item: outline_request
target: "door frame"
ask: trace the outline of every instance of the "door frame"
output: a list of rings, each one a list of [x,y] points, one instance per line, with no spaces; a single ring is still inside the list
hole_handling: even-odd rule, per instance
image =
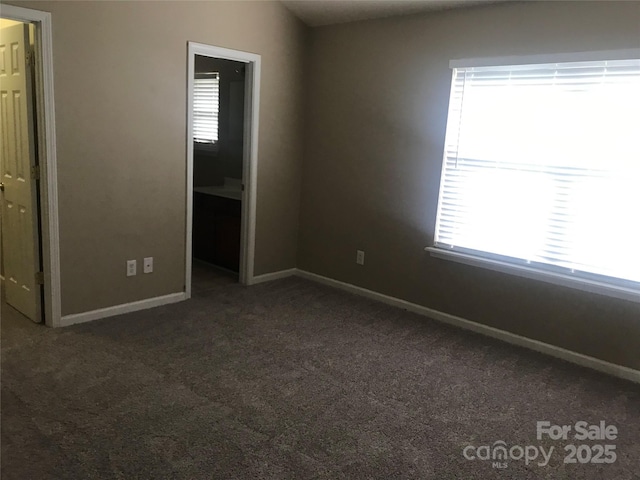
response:
[[[56,138],[54,104],[52,28],[51,13],[10,5],[2,5],[1,18],[35,24],[35,57],[36,67],[34,71],[36,80],[36,90],[35,94],[38,156],[40,171],[39,191],[41,206],[40,213],[41,227],[42,267],[44,275],[44,321],[47,326],[56,327],[61,325],[60,257],[57,179]]]
[[[246,63],[243,155],[243,165],[242,182],[243,186],[241,212],[241,233],[239,283],[246,285],[254,284],[256,208],[259,114],[261,66],[261,55],[193,42],[188,42],[187,95],[187,157],[186,200],[187,210],[186,226],[185,291],[187,299],[191,297],[193,205],[193,173],[194,169],[193,134],[193,99],[195,68],[195,56],[198,55]]]

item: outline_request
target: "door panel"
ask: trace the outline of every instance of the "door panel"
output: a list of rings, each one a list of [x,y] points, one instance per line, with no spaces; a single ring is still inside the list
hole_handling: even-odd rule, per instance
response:
[[[0,180],[4,186],[2,212],[2,244],[7,302],[30,319],[37,322],[41,322],[41,286],[36,283],[36,273],[40,267],[39,238],[37,215],[37,181],[31,178],[31,170],[36,164],[33,117],[32,70],[27,56],[30,49],[28,25],[20,24],[0,29],[0,136],[2,143],[0,150]]]

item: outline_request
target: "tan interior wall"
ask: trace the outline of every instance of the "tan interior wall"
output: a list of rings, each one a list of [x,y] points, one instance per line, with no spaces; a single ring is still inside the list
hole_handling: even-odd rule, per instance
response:
[[[260,54],[262,59],[255,275],[295,267],[298,223],[302,111],[302,82],[306,27],[278,2],[8,2],[52,13],[61,257],[62,314],[71,314],[183,291],[185,263],[186,153],[186,101],[187,41],[192,41]],[[126,259],[137,259],[139,274],[134,277],[125,277]],[[143,275],[141,261],[146,256],[154,256],[154,274]]]
[[[298,266],[303,269],[475,321],[636,369],[640,368],[640,305],[430,257],[423,249],[433,238],[451,75],[449,59],[616,49],[640,46],[640,2],[522,2],[320,28],[312,31],[308,80],[307,115]],[[356,249],[365,250],[366,263],[362,267],[355,264]]]

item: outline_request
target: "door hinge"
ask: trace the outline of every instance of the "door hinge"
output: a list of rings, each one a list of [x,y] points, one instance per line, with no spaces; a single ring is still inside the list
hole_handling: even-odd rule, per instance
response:
[[[33,67],[35,64],[35,52],[32,50],[28,50],[27,52],[26,50],[26,55],[25,59],[27,64],[28,65]]]
[[[35,273],[35,278],[36,284],[40,285],[44,285],[44,272],[40,271]]]
[[[243,184],[241,184],[241,191],[245,191],[245,185]]]
[[[32,166],[31,167],[31,179],[36,180],[40,180],[40,166],[38,165],[34,165]]]

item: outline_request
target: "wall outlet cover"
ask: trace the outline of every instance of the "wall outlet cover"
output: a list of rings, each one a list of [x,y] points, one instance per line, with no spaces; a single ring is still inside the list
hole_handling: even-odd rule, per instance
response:
[[[136,260],[128,260],[126,264],[126,275],[129,276],[135,276],[137,273],[137,264]]]

